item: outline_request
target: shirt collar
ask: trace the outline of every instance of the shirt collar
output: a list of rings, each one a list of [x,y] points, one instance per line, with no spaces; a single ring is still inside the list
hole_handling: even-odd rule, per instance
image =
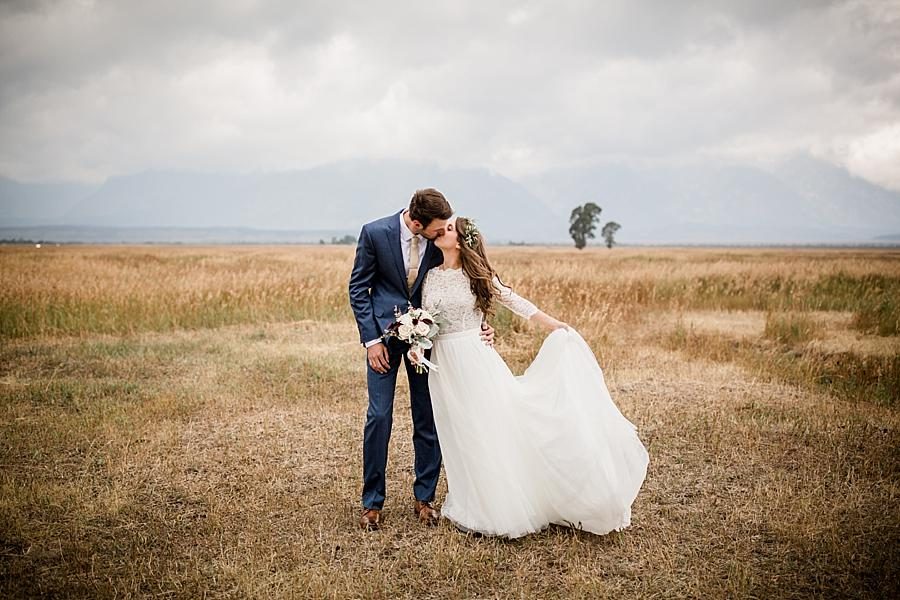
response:
[[[409,241],[415,236],[406,225],[404,217],[405,211],[401,211],[400,216],[399,215],[401,227],[400,229],[401,237],[404,241]],[[421,242],[421,235],[420,240]]]

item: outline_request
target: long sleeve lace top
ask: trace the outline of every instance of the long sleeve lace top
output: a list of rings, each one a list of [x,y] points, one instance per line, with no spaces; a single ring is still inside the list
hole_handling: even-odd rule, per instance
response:
[[[439,312],[443,323],[439,334],[452,333],[480,328],[484,316],[481,310],[477,308],[475,297],[471,290],[468,278],[462,269],[443,269],[436,267],[427,272],[423,285],[422,307],[431,312]],[[501,284],[496,276],[493,283],[499,293],[499,302],[519,316],[528,319],[540,310],[532,303],[517,295],[509,288]]]

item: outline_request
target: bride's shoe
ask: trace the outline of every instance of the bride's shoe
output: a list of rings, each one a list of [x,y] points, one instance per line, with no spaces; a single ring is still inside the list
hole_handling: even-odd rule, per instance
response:
[[[432,507],[430,502],[415,500],[414,511],[420,522],[430,526],[434,526],[438,524],[440,517],[439,513]]]

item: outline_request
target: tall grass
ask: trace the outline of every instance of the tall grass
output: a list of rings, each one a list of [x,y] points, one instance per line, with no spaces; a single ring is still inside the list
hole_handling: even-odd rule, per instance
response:
[[[854,326],[861,331],[875,333],[881,336],[895,336],[900,334],[900,295],[900,290],[892,292],[886,292],[879,295],[870,295],[859,308],[855,311]]]
[[[1,249],[2,279],[0,289],[0,337],[19,338],[40,335],[80,334],[89,332],[114,334],[208,328],[241,323],[299,320],[336,321],[352,317],[347,303],[346,281],[352,259],[346,251],[314,248],[269,250],[262,248],[207,249],[122,247],[118,248],[50,248],[47,252],[17,248]]]
[[[768,313],[766,321],[764,336],[783,344],[793,346],[809,341],[821,335],[822,329],[812,318],[804,314],[792,313]]]
[[[97,332],[114,334],[206,328],[232,324],[294,320],[339,321],[352,320],[347,297],[347,282],[353,259],[353,249],[342,247],[64,247],[58,248],[0,247],[0,337],[8,338]],[[524,295],[551,311],[602,330],[609,324],[638,316],[648,309],[709,309],[785,311],[828,310],[853,311],[860,329],[894,336],[900,321],[900,272],[893,252],[868,252],[722,253],[718,251],[630,250],[613,252],[501,247],[489,250],[502,276]],[[499,322],[506,328],[506,318],[500,315]]]
[[[235,324],[298,321],[353,323],[347,296],[347,281],[353,260],[352,247],[83,247],[50,248],[0,247],[0,338],[17,339],[42,336],[139,333],[213,328]],[[807,311],[853,312],[852,325],[862,333],[895,337],[900,323],[900,251],[794,251],[790,252],[653,249],[604,251],[516,247],[490,249],[491,256],[503,279],[546,311],[572,324],[600,348],[652,311],[711,310],[767,310],[764,338],[781,346],[799,348],[824,333]],[[761,355],[790,381],[826,381],[834,387],[853,380],[848,389],[868,390],[867,378],[874,377],[882,387],[893,379],[891,362],[872,364],[849,356],[839,361],[826,362],[807,354],[793,364],[764,349]],[[521,335],[530,326],[501,307],[492,321],[503,340],[516,339],[524,361],[540,340]],[[879,390],[880,401],[893,403],[893,395]],[[728,349],[714,343],[706,350],[721,353]]]
[[[823,352],[814,348],[797,346],[812,338],[808,319],[787,319],[779,318],[767,322],[765,340],[736,339],[724,334],[702,333],[680,326],[665,336],[666,347],[684,352],[690,357],[738,364],[750,369],[756,376],[769,381],[781,381],[829,393],[837,398],[854,402],[870,402],[887,406],[900,406],[900,354],[885,356],[860,355],[853,352]],[[812,333],[818,329],[813,325]]]

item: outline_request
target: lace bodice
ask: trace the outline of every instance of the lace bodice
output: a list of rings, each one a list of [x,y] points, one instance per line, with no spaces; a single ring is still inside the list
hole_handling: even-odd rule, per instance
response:
[[[436,267],[427,272],[423,285],[422,307],[431,312],[439,312],[442,323],[439,334],[445,334],[479,328],[483,319],[483,312],[476,307],[475,298],[471,291],[468,278],[462,269],[443,269]],[[499,279],[495,278],[493,283],[499,292],[499,301],[514,313],[526,319],[538,312],[538,308],[529,301],[521,297],[500,283]]]

